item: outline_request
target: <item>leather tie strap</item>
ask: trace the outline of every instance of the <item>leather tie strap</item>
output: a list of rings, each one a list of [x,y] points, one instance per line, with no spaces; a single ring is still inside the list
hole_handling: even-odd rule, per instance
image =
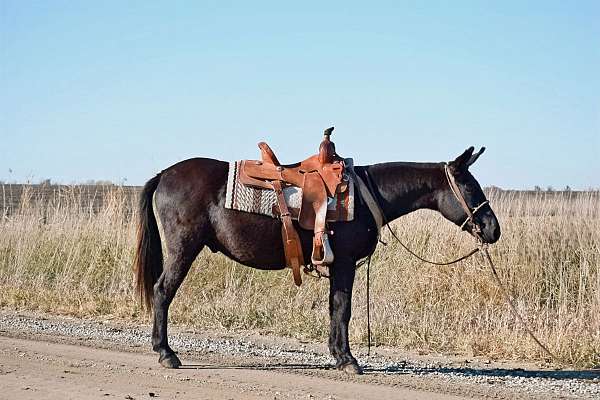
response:
[[[300,286],[302,282],[300,270],[300,267],[303,263],[303,256],[301,242],[297,232],[293,225],[291,215],[285,200],[281,181],[276,180],[271,182],[271,183],[276,194],[282,222],[282,232],[286,264],[292,268],[294,283],[298,286]]]
[[[402,247],[415,257],[424,262],[435,265],[450,265],[465,259],[480,251],[483,253],[485,259],[488,263],[494,279],[505,299],[510,306],[512,312],[528,334],[543,351],[557,362],[561,362],[535,335],[527,323],[518,310],[514,300],[510,295],[508,290],[501,280],[489,254],[487,249],[487,245],[483,243],[481,235],[481,229],[473,216],[484,206],[490,203],[486,200],[472,210],[467,204],[458,187],[453,176],[445,163],[444,167],[447,180],[451,190],[461,206],[467,214],[467,218],[460,228],[463,229],[467,222],[471,221],[479,243],[479,247],[472,250],[467,254],[455,260],[448,262],[435,262],[422,258],[407,247],[397,236],[391,228],[388,221],[385,219],[385,223],[393,237],[399,242]],[[369,255],[367,269],[367,305],[368,327],[368,335],[369,353],[370,351],[370,338],[369,289],[369,268],[371,256]],[[368,172],[365,169],[365,174],[371,190],[373,190]]]

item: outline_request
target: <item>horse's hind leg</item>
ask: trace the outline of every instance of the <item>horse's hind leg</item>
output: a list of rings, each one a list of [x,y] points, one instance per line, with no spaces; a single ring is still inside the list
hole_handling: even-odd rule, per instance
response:
[[[167,334],[168,314],[169,307],[177,291],[187,274],[196,256],[199,252],[200,248],[190,252],[171,254],[165,261],[165,267],[160,277],[154,286],[154,298],[153,302],[154,314],[154,321],[152,335],[153,350],[159,353],[159,361],[164,367],[171,368],[177,368],[182,364],[173,350],[169,347]]]

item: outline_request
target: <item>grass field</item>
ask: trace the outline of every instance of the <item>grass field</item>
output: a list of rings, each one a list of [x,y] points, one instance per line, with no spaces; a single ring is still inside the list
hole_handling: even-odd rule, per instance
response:
[[[92,317],[111,316],[138,321],[149,320],[133,296],[132,265],[135,231],[135,189],[105,186],[100,192],[103,200],[90,203],[91,191],[82,191],[81,187],[57,188],[41,197],[36,187],[20,187],[18,206],[5,207],[0,217],[0,305],[4,307]],[[488,195],[501,223],[503,236],[490,250],[503,279],[516,299],[518,307],[540,339],[565,362],[583,367],[600,366],[600,196],[598,192],[533,193],[493,191]],[[386,246],[379,246],[373,259],[371,287],[374,343],[415,350],[481,355],[492,358],[542,360],[544,356],[516,322],[479,255],[454,266],[440,267],[420,263],[385,235]],[[222,256],[205,251],[200,256],[174,301],[170,317],[172,321],[201,328],[249,329],[322,341],[327,337],[328,321],[327,303],[328,281],[306,278],[302,288],[295,288],[289,271],[263,272],[240,266]],[[403,217],[392,225],[402,240],[424,257],[441,260],[454,258],[472,248],[472,239],[435,213],[422,211]],[[355,345],[366,343],[365,267],[359,270],[354,292],[351,340]]]

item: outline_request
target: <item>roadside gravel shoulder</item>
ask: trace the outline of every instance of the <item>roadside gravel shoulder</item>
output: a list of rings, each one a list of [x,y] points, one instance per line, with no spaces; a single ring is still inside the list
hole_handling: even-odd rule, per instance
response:
[[[379,347],[368,357],[362,348],[354,353],[365,370],[364,376],[347,376],[333,369],[333,361],[324,345],[303,342],[293,339],[260,335],[250,332],[234,333],[226,331],[197,332],[187,328],[170,325],[170,345],[179,352],[184,365],[198,366],[208,364],[226,368],[267,371],[272,370],[297,375],[313,376],[336,381],[343,381],[405,388],[473,397],[506,399],[510,398],[539,399],[557,398],[574,399],[600,399],[600,370],[557,370],[541,368],[531,365],[519,365],[474,359],[468,360],[440,355],[421,356]],[[21,338],[146,354],[150,353],[150,325],[136,325],[123,321],[96,321],[46,315],[2,309],[0,313],[0,336]]]

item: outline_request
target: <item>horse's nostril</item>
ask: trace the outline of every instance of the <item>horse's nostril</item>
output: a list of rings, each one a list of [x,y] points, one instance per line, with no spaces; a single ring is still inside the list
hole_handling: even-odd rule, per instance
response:
[[[497,241],[500,237],[500,228],[499,224],[496,223],[494,228],[493,235],[495,241]]]

